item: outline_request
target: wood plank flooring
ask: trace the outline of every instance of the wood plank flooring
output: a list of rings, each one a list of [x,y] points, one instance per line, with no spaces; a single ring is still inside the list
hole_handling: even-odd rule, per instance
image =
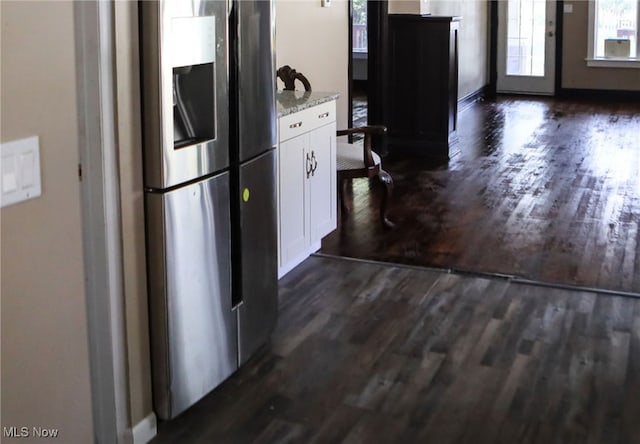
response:
[[[397,263],[507,274],[547,282],[640,293],[640,105],[569,100],[506,97],[480,103],[461,113],[459,120],[459,154],[443,165],[415,158],[384,158],[383,165],[396,181],[389,217],[398,225],[394,231],[385,231],[377,224],[378,191],[376,182],[358,178],[353,185],[354,212],[341,220],[339,229],[323,240],[322,253]]]
[[[202,401],[173,421],[159,424],[159,434],[153,443],[446,443],[634,444],[640,442],[640,299],[517,284],[505,279],[481,278],[430,270],[316,256],[308,259],[280,281],[280,318],[272,341],[263,352]]]

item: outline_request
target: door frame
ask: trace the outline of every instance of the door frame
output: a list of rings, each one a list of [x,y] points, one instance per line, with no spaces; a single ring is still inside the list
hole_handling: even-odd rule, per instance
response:
[[[503,0],[490,0],[489,10],[490,31],[489,40],[490,38],[489,51],[489,74],[488,95],[494,98],[497,94],[497,74],[498,38],[498,2]],[[556,40],[555,63],[555,88],[554,96],[558,96],[563,89],[562,84],[562,72],[563,50],[562,44],[563,38],[563,22],[564,0],[556,0],[556,31],[555,36]]]
[[[79,155],[79,175],[81,194],[85,279],[94,437],[96,443],[130,443],[135,441],[130,419],[128,382],[124,292],[123,287],[121,239],[121,217],[120,210],[116,119],[115,38],[115,15],[113,2],[83,1],[74,3],[75,41],[77,55]]]
[[[353,48],[353,0],[348,0],[348,49],[348,66],[347,64],[348,86],[347,96],[348,104],[348,109],[347,124],[348,128],[353,128],[353,58],[352,54]],[[352,140],[350,135],[349,142]]]
[[[384,110],[386,102],[387,90],[386,86],[387,82],[387,72],[385,62],[388,51],[388,1],[384,0],[376,1],[368,0],[367,9],[368,60],[367,71],[368,106],[367,117],[367,121],[370,126],[376,124],[385,125]]]
[[[388,0],[367,0],[367,61],[367,95],[368,103],[367,118],[368,124],[384,124],[384,105],[386,97],[386,75],[383,54],[386,54],[388,31]],[[353,43],[353,7],[352,0],[348,0],[348,99],[349,103],[348,112],[348,127],[353,127],[353,111],[352,107],[353,91],[353,61],[352,57]]]

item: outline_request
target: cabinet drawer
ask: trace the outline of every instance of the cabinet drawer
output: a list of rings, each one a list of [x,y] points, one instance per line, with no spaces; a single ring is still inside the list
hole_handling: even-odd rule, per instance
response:
[[[279,121],[279,137],[280,141],[284,141],[329,123],[336,120],[336,112],[335,101],[330,101],[280,118]]]

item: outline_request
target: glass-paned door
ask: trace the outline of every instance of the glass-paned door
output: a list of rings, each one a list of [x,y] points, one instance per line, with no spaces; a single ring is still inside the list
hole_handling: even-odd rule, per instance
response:
[[[498,2],[499,6],[498,41],[498,67],[497,88],[498,92],[541,94],[554,94],[555,66],[555,30],[556,6],[555,1],[539,0],[504,0]]]

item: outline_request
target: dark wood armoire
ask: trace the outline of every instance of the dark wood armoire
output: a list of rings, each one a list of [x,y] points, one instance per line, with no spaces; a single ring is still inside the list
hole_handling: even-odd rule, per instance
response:
[[[393,153],[408,153],[421,156],[448,159],[456,141],[457,118],[458,74],[458,41],[459,17],[399,14],[390,14],[388,24],[389,30],[387,69],[387,79],[388,85],[384,121],[388,128],[388,150]]]

